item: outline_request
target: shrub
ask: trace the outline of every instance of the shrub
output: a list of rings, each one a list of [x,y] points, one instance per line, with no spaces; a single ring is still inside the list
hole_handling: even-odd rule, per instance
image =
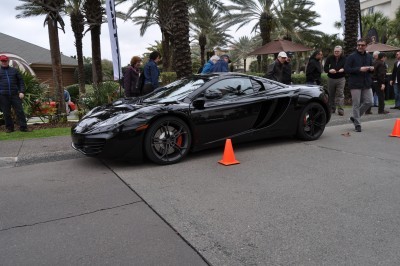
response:
[[[69,92],[71,99],[71,101],[76,102],[78,102],[79,96],[79,84],[75,84],[67,86],[64,88]]]
[[[168,84],[176,80],[177,79],[176,72],[161,72],[160,76],[161,80],[161,84],[164,85]]]
[[[78,101],[78,108],[80,112],[79,115],[81,116],[90,110],[97,106],[100,106],[106,104],[111,103],[120,97],[119,92],[119,86],[118,82],[110,81],[106,81],[99,85],[98,87],[88,86],[86,95]]]

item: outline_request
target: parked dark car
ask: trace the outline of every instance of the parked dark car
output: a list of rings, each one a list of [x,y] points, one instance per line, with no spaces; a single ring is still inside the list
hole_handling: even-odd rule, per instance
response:
[[[316,140],[321,136],[330,117],[328,105],[328,96],[320,86],[306,85],[289,86],[263,78],[235,73],[215,73],[206,75],[198,75],[178,80],[142,97],[119,99],[112,104],[96,107],[84,116],[80,122],[72,128],[72,147],[88,156],[99,156],[107,158],[125,158],[129,160],[141,159],[143,155],[158,164],[172,164],[181,160],[190,152],[223,145],[228,137],[235,143],[278,136],[296,136],[303,140]]]

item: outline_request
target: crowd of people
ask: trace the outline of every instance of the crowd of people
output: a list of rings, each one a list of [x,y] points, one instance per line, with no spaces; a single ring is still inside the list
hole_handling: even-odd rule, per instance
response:
[[[343,50],[341,46],[334,47],[333,53],[326,58],[324,64],[322,64],[323,54],[321,50],[315,50],[311,55],[306,66],[306,84],[313,85],[321,85],[321,75],[323,71],[327,73],[328,81],[329,105],[333,114],[337,112],[339,116],[344,116],[344,90],[346,82],[346,74],[348,77],[348,85],[352,98],[352,113],[350,120],[354,125],[356,133],[362,131],[360,118],[365,114],[372,114],[371,107],[374,106],[378,107],[378,114],[387,114],[390,112],[385,109],[385,101],[386,79],[388,66],[386,63],[387,56],[384,52],[374,51],[373,56],[366,51],[367,43],[366,39],[358,39],[356,51],[346,57],[343,54]],[[291,69],[290,64],[289,57],[286,52],[282,51],[278,55],[276,59],[268,68],[266,74],[267,78],[286,84],[292,83],[285,78],[290,76],[292,72],[285,72],[285,70]],[[394,87],[395,101],[395,105],[390,109],[400,109],[400,93],[398,83],[400,76],[400,52],[396,52],[396,60],[390,77],[390,85]]]

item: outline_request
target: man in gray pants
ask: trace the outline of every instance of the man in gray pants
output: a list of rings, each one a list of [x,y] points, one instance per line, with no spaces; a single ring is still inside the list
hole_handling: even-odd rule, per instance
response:
[[[343,50],[341,46],[336,46],[334,49],[334,54],[329,56],[326,60],[324,66],[324,71],[327,73],[328,77],[329,105],[330,103],[331,112],[334,113],[336,112],[336,108],[337,106],[339,116],[343,116],[344,114],[343,105],[344,107],[344,98],[345,76],[344,68],[345,62],[345,58],[342,54],[342,50]]]
[[[372,106],[373,97],[371,88],[372,82],[372,74],[374,70],[372,59],[372,56],[366,52],[366,39],[359,39],[357,42],[357,51],[349,55],[346,61],[344,69],[349,75],[348,85],[352,96],[353,116],[349,118],[354,125],[356,132],[361,132],[361,125],[360,118],[370,106]]]

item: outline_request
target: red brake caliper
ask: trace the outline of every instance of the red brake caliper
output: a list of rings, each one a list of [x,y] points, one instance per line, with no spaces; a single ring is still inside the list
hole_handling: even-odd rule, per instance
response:
[[[182,142],[183,138],[181,134],[177,139],[176,141],[176,145],[180,147],[182,146]]]

